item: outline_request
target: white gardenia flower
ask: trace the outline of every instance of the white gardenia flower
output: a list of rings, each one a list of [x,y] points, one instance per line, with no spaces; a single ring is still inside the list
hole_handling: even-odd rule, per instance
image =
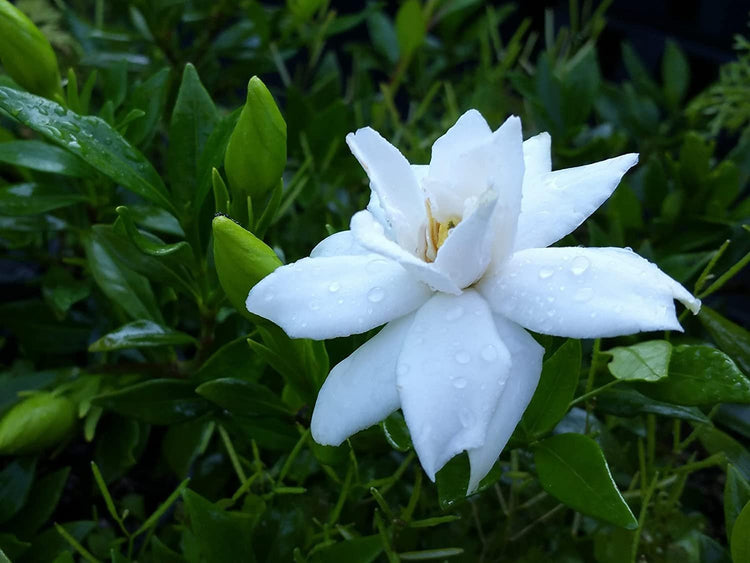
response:
[[[325,339],[361,333],[385,324],[382,331],[333,368],[321,389],[312,415],[311,434],[320,444],[335,445],[401,408],[422,466],[431,480],[446,462],[465,449],[472,468],[467,492],[473,492],[498,458],[534,393],[542,368],[543,349],[527,331],[576,338],[610,337],[642,331],[680,330],[673,299],[678,299],[696,314],[701,303],[656,266],[626,248],[546,247],[573,231],[610,196],[625,172],[639,160],[635,153],[580,167],[551,172],[550,137],[546,132],[522,142],[521,119],[512,116],[494,133],[477,110],[469,110],[433,145],[430,165],[411,165],[401,153],[369,126],[347,136],[348,145],[369,176],[372,195],[367,209],[352,216],[350,230],[334,234],[315,246],[310,257],[279,268],[249,291],[247,310],[276,322],[291,337]]]

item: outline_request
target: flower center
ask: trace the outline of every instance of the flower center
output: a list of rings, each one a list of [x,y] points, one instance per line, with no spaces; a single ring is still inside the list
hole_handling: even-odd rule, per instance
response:
[[[461,217],[457,215],[450,215],[442,222],[437,221],[432,214],[430,200],[426,198],[425,203],[428,222],[426,229],[425,236],[426,240],[425,257],[425,262],[434,262],[438,250],[443,244],[450,234],[453,229],[460,223]]]

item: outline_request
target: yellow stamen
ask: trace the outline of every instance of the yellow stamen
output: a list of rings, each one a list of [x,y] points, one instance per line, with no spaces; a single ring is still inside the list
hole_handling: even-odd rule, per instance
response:
[[[427,247],[425,253],[425,260],[428,262],[433,262],[439,249],[448,237],[453,228],[457,226],[461,219],[459,216],[452,215],[443,223],[437,221],[432,214],[430,202],[428,198],[425,203],[428,222],[426,230],[426,239]]]

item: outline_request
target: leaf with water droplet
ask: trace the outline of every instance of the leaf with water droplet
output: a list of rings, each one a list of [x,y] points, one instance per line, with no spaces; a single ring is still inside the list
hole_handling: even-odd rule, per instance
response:
[[[669,342],[662,340],[655,340],[639,343],[631,346],[613,348],[605,353],[612,355],[612,359],[608,365],[609,372],[617,379],[625,380],[656,381],[667,377],[669,364],[673,348]]]

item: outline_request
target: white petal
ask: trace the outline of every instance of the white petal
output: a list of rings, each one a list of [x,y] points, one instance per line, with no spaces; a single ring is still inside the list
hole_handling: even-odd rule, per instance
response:
[[[430,290],[395,262],[376,254],[353,256],[337,256],[303,259],[292,264],[280,267],[257,284],[249,293],[246,304],[249,311],[271,320],[281,327],[291,338],[311,338],[320,340],[364,332],[413,311],[428,299],[431,294]]]
[[[354,238],[350,230],[337,232],[324,239],[314,247],[310,254],[311,258],[327,257],[334,256],[347,256],[369,254],[370,252],[359,245]]]
[[[555,171],[543,176],[531,177],[524,185],[523,197],[515,245],[516,250],[528,248],[543,248],[559,240],[574,230],[605,201],[609,198],[623,176],[638,160],[638,155],[631,153],[589,165]]]
[[[495,311],[529,329],[540,333],[580,338],[610,337],[643,331],[664,330],[681,330],[675,314],[674,299],[678,299],[696,313],[701,302],[693,297],[681,285],[659,270],[657,266],[628,250],[616,248],[545,248],[521,250],[513,254],[503,267],[482,281],[479,289],[488,300]]]
[[[382,226],[369,211],[360,211],[352,217],[350,225],[352,234],[360,245],[375,253],[380,254],[396,261],[414,276],[435,290],[454,294],[458,294],[462,291],[448,276],[437,269],[434,265],[426,262],[407,252],[396,243],[388,239]]]
[[[429,165],[425,165],[411,164],[411,168],[413,172],[418,185],[421,186],[423,181],[427,175],[429,170]]]
[[[476,109],[470,109],[461,116],[453,126],[434,142],[429,169],[430,176],[439,179],[453,178],[457,172],[456,167],[461,165],[464,156],[478,146],[490,142],[492,131],[483,117]]]
[[[367,127],[347,135],[346,140],[351,150],[370,178],[372,188],[376,193],[389,221],[393,228],[400,245],[411,251],[419,249],[419,228],[426,222],[426,215],[423,195],[408,161],[398,150],[373,129]]]
[[[523,150],[525,170],[524,179],[524,193],[528,180],[535,180],[540,176],[551,172],[551,140],[550,136],[547,132],[543,132],[523,142]]]
[[[480,446],[484,443],[488,425],[509,373],[510,359],[508,350],[498,336],[493,318],[488,306],[475,290],[468,290],[459,296],[437,294],[419,309],[404,342],[397,369],[397,381],[403,413],[421,464],[430,479],[434,480],[436,472],[450,459],[461,451]]]
[[[481,277],[490,262],[495,236],[492,220],[493,212],[498,200],[497,192],[491,189],[486,191],[476,209],[470,216],[462,221],[452,230],[443,244],[438,250],[434,264],[437,269],[449,276],[459,289],[469,286]]]
[[[531,399],[537,386],[541,372],[544,349],[520,326],[496,314],[495,318],[496,328],[499,336],[509,350],[512,363],[511,371],[489,424],[484,446],[468,450],[471,470],[467,493],[474,492],[483,478],[489,473],[516,427]]]
[[[376,335],[332,369],[319,392],[312,417],[311,430],[313,438],[320,444],[337,446],[350,436],[384,419],[401,405],[396,387],[396,364],[405,336],[415,317],[413,313],[389,323]]]

